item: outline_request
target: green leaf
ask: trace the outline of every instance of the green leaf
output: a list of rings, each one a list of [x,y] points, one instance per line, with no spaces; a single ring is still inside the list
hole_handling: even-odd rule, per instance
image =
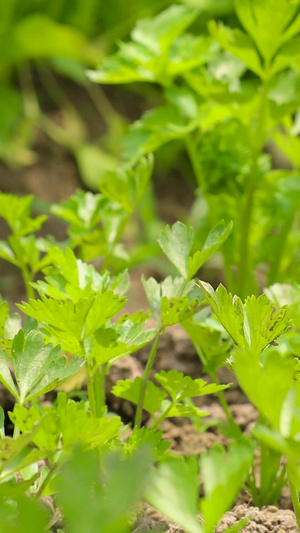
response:
[[[186,405],[178,403],[170,407],[171,402],[167,400],[163,401],[161,411],[165,418],[176,417],[187,417],[192,419],[194,417],[202,417],[209,416],[210,412],[203,411],[199,408],[193,405]]]
[[[69,299],[64,301],[54,298],[46,298],[42,295],[41,300],[36,300],[30,299],[28,303],[19,304],[18,306],[24,313],[38,321],[45,327],[45,331],[49,337],[54,339],[57,343],[61,343],[63,349],[70,353],[77,354],[81,353],[80,342],[82,340],[83,330],[87,316],[94,302],[94,298],[80,300],[76,305]]]
[[[5,260],[15,265],[15,266],[19,266],[19,262],[16,258],[14,253],[10,246],[4,241],[0,241],[0,257]]]
[[[31,431],[34,427],[36,432],[32,438],[33,443],[39,448],[44,449],[55,450],[61,447],[65,450],[69,450],[78,445],[87,450],[97,447],[103,447],[108,446],[119,436],[121,428],[121,421],[119,417],[103,417],[96,419],[92,416],[91,412],[86,409],[85,402],[75,402],[72,400],[67,400],[66,395],[59,393],[58,398],[57,407],[46,408],[41,412],[32,406],[28,411],[23,406],[15,405],[13,413],[10,413],[10,419],[19,427],[21,431]]]
[[[48,336],[61,343],[62,347],[66,350],[76,354],[81,353],[80,343],[85,339],[91,335],[122,309],[126,299],[115,294],[112,290],[103,293],[99,293],[95,296],[88,298],[80,299],[76,304],[72,301],[68,299],[62,301],[55,298],[45,298],[43,295],[41,300],[32,300],[19,306],[24,313],[34,318],[45,326],[45,330]]]
[[[223,385],[209,384],[202,379],[197,379],[193,380],[190,376],[185,376],[184,374],[174,369],[167,372],[162,370],[159,374],[155,374],[155,378],[165,390],[166,390],[173,400],[181,401],[186,398],[190,398],[214,393],[229,387],[229,385]]]
[[[178,221],[171,227],[167,225],[161,233],[158,241],[162,249],[169,259],[176,267],[179,272],[184,278],[188,279],[188,265],[190,252],[193,244],[194,234],[192,227],[188,227]]]
[[[19,235],[10,235],[8,238],[8,242],[13,252],[16,259],[15,264],[21,268],[25,264],[29,266],[33,276],[36,273],[42,268],[49,263],[47,253],[41,258],[41,253],[45,251],[41,240],[37,238],[33,235],[28,235],[20,237]]]
[[[263,294],[257,298],[254,296],[249,297],[245,300],[244,309],[245,316],[244,329],[246,339],[249,347],[253,352],[258,354],[260,352],[269,344],[270,344],[290,327],[290,320],[285,307],[277,309]]]
[[[263,57],[269,62],[286,39],[285,35],[285,31],[293,20],[297,12],[299,7],[297,2],[288,2],[285,0],[265,0],[262,2],[259,0],[235,0],[235,8],[238,16],[241,22],[256,44]]]
[[[58,481],[59,502],[63,510],[64,515],[72,533],[128,533],[130,529],[130,523],[132,519],[132,513],[136,505],[142,497],[148,477],[147,473],[151,457],[151,451],[146,448],[142,448],[126,458],[117,453],[112,453],[99,457],[99,454],[91,452],[87,453],[80,450],[76,450],[71,461],[66,465]]]
[[[181,5],[173,5],[152,19],[144,19],[137,22],[136,26],[131,33],[132,40],[128,43],[120,43],[117,53],[107,58],[100,69],[88,73],[89,77],[94,81],[102,83],[129,83],[135,81],[157,81],[163,84],[168,77],[168,64],[170,63],[174,75],[183,67],[186,57],[187,50],[180,44],[176,46],[176,40],[194,20],[199,12],[195,8]],[[205,53],[199,43],[189,42],[190,58],[193,53],[194,60],[190,66],[197,64],[197,54],[199,63],[201,61],[201,54]],[[178,61],[178,53],[182,59]]]
[[[185,86],[181,87],[174,85],[165,89],[165,94],[167,99],[170,103],[176,107],[182,117],[187,118],[192,118],[198,115],[199,109],[199,104],[197,98],[195,94],[192,90]]]
[[[60,357],[60,347],[53,348],[50,344],[45,347],[42,335],[37,332],[30,332],[26,339],[23,329],[15,337],[12,347],[12,362],[15,374],[16,381],[19,389],[20,403],[23,404],[28,394],[41,379],[48,368],[54,360]]]
[[[39,230],[47,217],[43,215],[35,218],[35,219],[30,218],[30,207],[34,197],[31,195],[25,196],[20,198],[13,195],[7,194],[0,192],[0,209],[1,217],[4,218],[10,227],[11,231],[16,235],[20,236],[29,234]]]
[[[132,213],[138,203],[144,194],[150,178],[153,168],[153,158],[151,154],[147,158],[143,158],[134,169],[127,169],[121,168],[117,170],[106,172],[102,178],[99,185],[101,191],[107,198],[120,204],[127,212]]]
[[[110,201],[101,194],[84,193],[83,191],[77,191],[68,201],[52,206],[52,212],[70,223],[68,230],[73,249],[79,246],[83,261],[90,261],[95,258],[110,253],[111,244],[114,240],[119,227],[123,222],[126,212],[119,206],[115,203]]]
[[[214,58],[219,49],[218,43],[209,37],[205,36],[196,36],[189,34],[183,34],[172,45],[168,62],[166,66],[166,76],[173,78],[206,63]],[[172,88],[176,88],[174,84]]]
[[[219,285],[216,291],[207,283],[203,282],[199,282],[208,302],[211,306],[220,322],[239,347],[244,350],[250,350],[258,357],[267,345],[271,343],[288,328],[290,324],[290,320],[284,307],[277,309],[263,294],[257,298],[254,296],[248,297],[243,304],[240,298],[227,292],[223,285]]]
[[[45,57],[57,57],[55,56],[67,57],[89,63],[93,65],[97,60],[97,55],[88,45],[84,36],[75,28],[68,25],[60,24],[42,14],[35,13],[26,17],[22,17],[18,23],[14,26],[13,41],[14,50],[11,55],[16,62]]]
[[[13,341],[12,350],[12,364],[19,392],[16,395],[16,390],[12,388],[11,383],[8,379],[7,371],[5,376],[1,375],[3,382],[9,385],[11,391],[21,404],[56,387],[56,386],[75,374],[80,368],[83,362],[74,359],[67,363],[66,358],[61,356],[60,346],[53,348],[52,344],[44,345],[43,336],[38,332],[32,331],[25,337],[24,331],[20,330]]]
[[[26,401],[29,401],[36,397],[46,393],[62,384],[69,379],[79,372],[84,363],[83,359],[72,358],[69,362],[65,356],[61,356],[52,361],[50,365],[45,372],[41,379],[32,389],[28,395]]]
[[[45,276],[45,281],[39,281],[36,283],[32,283],[32,286],[41,294],[58,298],[64,300],[69,297],[76,303],[82,298],[88,297],[99,291],[103,291],[106,280],[106,276],[100,276],[95,270],[93,266],[82,262],[81,260],[76,259],[74,252],[69,247],[64,251],[57,247],[52,247],[48,254],[49,260],[54,266],[49,266],[43,269]]]
[[[295,371],[293,360],[283,358],[276,350],[267,350],[263,365],[257,358],[255,354],[247,351],[243,352],[236,350],[234,357],[233,367],[238,380],[241,387],[255,406],[272,424],[274,428],[279,428],[281,412],[282,407],[289,391],[293,384]]]
[[[11,477],[12,474],[22,468],[22,467],[37,461],[37,454],[31,452],[37,452],[28,444],[31,442],[36,429],[32,431],[24,433],[16,439],[9,437],[0,438],[0,479],[2,483],[7,478]],[[41,454],[39,454],[39,459],[41,458]]]
[[[200,471],[202,476],[205,496],[200,501],[200,508],[205,521],[205,533],[212,533],[220,520],[227,510],[231,508],[240,489],[243,481],[248,472],[250,466],[253,459],[253,449],[248,440],[245,440],[231,445],[226,454],[222,446],[215,446],[208,452],[200,455]]]
[[[169,448],[171,443],[163,439],[163,431],[159,431],[155,429],[147,427],[140,427],[142,428],[135,427],[129,436],[124,443],[124,450],[126,454],[130,454],[137,449],[142,445],[147,443],[151,445],[154,453],[154,460],[157,461],[162,458],[162,457]]]
[[[9,317],[9,307],[7,302],[5,301],[1,301],[1,296],[0,299],[0,338],[4,337],[5,333],[5,325]]]
[[[34,427],[36,431],[32,437],[32,441],[36,447],[40,449],[56,450],[59,448],[59,444],[61,433],[57,413],[52,407],[45,408],[41,411],[34,407],[27,409],[19,404],[15,404],[13,411],[9,413],[10,420],[19,428],[22,433],[32,431]]]
[[[188,282],[183,278],[176,278],[172,279],[169,275],[163,282],[159,283],[153,278],[146,280],[142,276],[142,281],[149,304],[154,317],[158,325],[160,321],[163,328],[184,320],[198,311],[202,304],[202,296],[199,292],[194,282]]]
[[[180,222],[177,222],[171,227],[167,225],[161,233],[158,241],[162,249],[169,259],[175,266],[182,276],[186,279],[192,278],[199,269],[220,247],[227,238],[232,229],[233,222],[226,226],[223,220],[211,229],[202,248],[203,249],[197,251],[191,256],[191,252],[194,240],[194,232],[192,228],[186,226]]]
[[[256,438],[266,445],[269,448],[280,454],[288,457],[290,463],[290,460],[296,460],[297,464],[300,451],[299,443],[296,439],[286,438],[282,435],[280,431],[259,423],[255,425],[252,431],[255,438]],[[295,463],[295,473],[297,478],[298,490],[300,485],[299,472],[297,476],[298,468]]]
[[[214,15],[224,15],[231,14],[234,9],[234,0],[197,0],[196,5],[201,11],[203,17],[207,12],[209,16]],[[192,6],[194,4],[194,0],[189,0],[189,2]]]
[[[161,300],[161,320],[163,328],[183,321],[190,317],[194,314],[198,312],[202,305],[202,301],[195,297],[191,302],[186,295],[179,298],[172,298],[168,299],[165,295]]]
[[[296,284],[291,285],[286,283],[275,283],[269,287],[264,289],[265,294],[271,302],[273,302],[276,307],[283,306],[287,306],[287,311],[288,315],[292,318],[295,325],[298,330],[300,323],[299,300],[300,302],[300,285]]]
[[[150,342],[154,337],[156,333],[154,329],[144,329],[144,322],[140,323],[135,323],[130,319],[114,324],[109,327],[103,327],[98,329],[94,334],[93,343],[94,341],[94,346],[90,356],[95,358],[98,363],[102,364],[109,361],[114,361],[124,357],[138,350]]]
[[[1,133],[0,146],[0,150],[1,156],[10,140],[15,128],[16,124],[16,119],[20,114],[22,106],[21,100],[21,96],[14,86],[9,83],[9,78],[5,76],[1,81],[0,86],[0,125]]]
[[[13,533],[21,533],[25,532],[38,533],[46,533],[49,520],[49,514],[46,509],[42,508],[40,502],[33,498],[30,498],[24,494],[25,490],[30,488],[30,486],[34,480],[30,480],[29,482],[18,483],[18,491],[15,484],[10,481],[0,486],[0,502],[1,528],[5,531]]]
[[[138,21],[136,26],[132,32],[132,38],[137,42],[150,49],[156,54],[165,53],[178,36],[182,34],[187,27],[191,24],[198,14],[198,11],[194,8],[182,5],[173,5],[168,8],[152,19],[146,19]]]
[[[5,435],[5,414],[4,410],[2,406],[0,406],[0,438],[3,438]]]
[[[221,51],[217,56],[210,61],[208,68],[209,74],[213,79],[223,83],[224,84],[229,84],[229,90],[233,90],[233,92],[238,93],[239,85],[238,81],[245,72],[247,68],[244,62],[238,59],[230,53],[225,51]]]
[[[68,200],[51,206],[51,212],[68,222],[72,225],[89,231],[95,227],[101,219],[103,215],[103,208],[107,201],[101,194],[94,194],[90,192],[85,192],[81,190],[77,190]]]
[[[118,313],[123,307],[125,305],[126,299],[125,297],[120,297],[112,291],[108,291],[106,292],[97,294],[94,300],[91,308],[87,316],[85,324],[84,338],[88,337],[93,333],[100,327],[104,325],[107,321]]]
[[[78,164],[80,175],[86,187],[95,191],[98,190],[100,182],[106,172],[115,170],[120,162],[110,154],[103,150],[98,146],[90,144],[80,144],[76,149],[75,154],[76,160]]]
[[[71,449],[76,445],[80,445],[86,449],[92,449],[101,446],[110,445],[115,438],[119,436],[121,428],[121,420],[119,416],[111,417],[104,416],[95,420],[90,411],[85,410],[83,404],[80,405],[76,402],[69,400],[65,406],[64,402],[58,404],[58,410],[60,430],[62,435],[62,445],[64,449]]]
[[[154,278],[149,278],[146,280],[142,275],[142,282],[149,304],[152,313],[156,320],[160,319],[160,314],[161,301],[164,296],[168,298],[174,297],[175,298],[179,298],[181,294],[191,288],[191,285],[187,285],[185,280],[182,278],[174,278],[174,279],[169,276],[161,283],[157,282]]]
[[[126,45],[122,43],[120,49],[115,55],[106,58],[101,66],[101,68],[94,71],[88,71],[88,76],[91,81],[103,84],[119,84],[146,81],[155,82],[155,77],[153,71],[155,58],[152,53],[140,45],[133,43]],[[142,65],[143,60],[146,66]]]
[[[147,488],[146,495],[146,499],[151,505],[173,521],[182,526],[187,533],[204,533],[197,517],[198,483],[197,463],[194,457],[186,459],[182,457],[170,457],[160,463],[153,473]]]
[[[0,355],[0,380],[3,384],[10,392],[15,398],[18,398],[18,392],[15,384],[9,369],[9,359],[6,352],[1,350]]]
[[[248,67],[252,71],[262,78],[264,77],[264,73],[260,59],[255,46],[251,38],[243,32],[237,29],[231,30],[233,29],[227,27],[222,24],[217,25],[215,21],[210,21],[209,26],[209,30],[211,34],[220,44],[223,48],[245,63]]]
[[[128,134],[124,138],[123,142],[124,150],[124,157],[131,165],[136,163],[142,157],[150,153],[155,151],[160,147],[172,140],[185,138],[188,133],[199,127],[200,117],[199,113],[192,117],[181,114],[175,106],[166,105],[164,106],[159,106],[146,112],[139,121],[133,123]]]
[[[195,252],[193,256],[189,257],[188,274],[189,279],[193,277],[204,263],[219,249],[228,237],[231,232],[233,225],[232,221],[227,225],[224,224],[226,223],[222,220],[211,229],[201,250]]]
[[[82,298],[87,298],[93,296],[99,292],[103,293],[109,289],[123,291],[126,284],[126,271],[120,274],[116,277],[110,277],[108,273],[100,274],[97,272],[93,265],[85,263],[76,257],[73,251],[69,247],[64,251],[57,247],[52,247],[48,253],[48,259],[53,265],[43,269],[45,276],[45,281],[39,281],[31,285],[41,294],[58,298],[64,300],[68,298],[72,299],[74,303],[78,303]]]
[[[129,379],[125,380],[119,380],[112,390],[113,394],[118,397],[128,400],[136,404],[138,404],[143,384],[143,380],[141,377],[137,376],[134,381]],[[147,411],[153,416],[159,410],[163,400],[167,397],[167,393],[163,391],[159,388],[152,383],[154,382],[148,381],[146,386],[146,390],[143,408]]]
[[[275,76],[272,80],[269,87],[268,95],[269,99],[277,104],[281,117],[288,113],[286,112],[294,107],[298,109],[299,103],[299,96],[300,78],[300,74],[293,71],[288,71]],[[293,106],[292,108],[289,106]]]

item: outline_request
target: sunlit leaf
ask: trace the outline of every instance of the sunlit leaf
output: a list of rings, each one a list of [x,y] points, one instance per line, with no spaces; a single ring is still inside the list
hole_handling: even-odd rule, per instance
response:
[[[271,343],[288,328],[290,324],[290,320],[284,307],[277,309],[263,294],[257,298],[254,296],[248,297],[243,304],[240,298],[227,292],[224,286],[220,284],[216,291],[207,282],[199,282],[206,297],[209,303],[212,307],[218,319],[240,348],[251,351],[258,357],[267,345]]]
[[[211,385],[201,378],[193,379],[189,376],[185,376],[184,374],[174,369],[167,372],[162,370],[159,374],[155,374],[155,378],[168,393],[171,396],[172,400],[176,400],[180,401],[186,398],[191,398],[208,394],[211,394],[228,388],[228,385],[217,385],[213,383]]]
[[[128,379],[123,381],[119,380],[112,390],[113,394],[118,397],[128,400],[136,404],[138,404],[143,384],[143,380],[141,377],[137,376],[134,381]],[[143,407],[148,412],[153,415],[158,411],[164,399],[167,395],[167,393],[163,391],[152,382],[148,380],[146,387],[146,389]]]
[[[200,501],[200,508],[204,518],[205,524],[204,529],[205,533],[211,533],[223,515],[233,504],[253,459],[253,449],[248,440],[231,445],[228,449],[227,454],[221,446],[214,447],[208,452],[200,455],[200,469],[203,481],[204,489],[204,496]]]
[[[209,28],[211,34],[220,44],[224,49],[231,53],[246,64],[248,68],[262,78],[264,74],[259,55],[253,42],[250,36],[238,29],[232,29],[221,24],[217,25],[214,21],[210,21]]]
[[[154,472],[147,487],[146,498],[148,502],[171,520],[179,524],[189,533],[202,533],[203,530],[197,517],[198,489],[198,483],[197,479],[198,473],[197,464],[194,457],[190,457],[186,459],[182,457],[170,457],[160,463]]]

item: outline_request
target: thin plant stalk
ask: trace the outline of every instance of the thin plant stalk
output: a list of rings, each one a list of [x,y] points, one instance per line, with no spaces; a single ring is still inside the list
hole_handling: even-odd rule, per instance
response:
[[[268,473],[267,471],[269,467],[268,456],[268,449],[265,444],[261,443],[260,446],[260,493],[259,497],[260,503],[260,507],[264,505],[265,501],[266,492],[265,481]]]
[[[251,261],[250,238],[253,213],[255,202],[255,196],[259,174],[258,160],[265,141],[265,125],[267,100],[268,84],[267,80],[264,80],[261,93],[255,136],[255,141],[253,149],[252,167],[250,172],[244,207],[241,212],[241,232],[239,256],[238,281],[238,290],[240,298],[245,298],[251,290],[255,289],[254,284],[253,274],[251,270]],[[252,288],[249,282],[252,277]]]
[[[33,287],[31,285],[32,277],[29,272],[27,267],[26,264],[21,264],[20,268],[21,270],[22,275],[26,291],[27,299],[34,299],[35,295]]]
[[[235,292],[236,281],[233,274],[231,265],[228,258],[227,253],[224,253],[224,251],[221,251],[223,259],[223,263],[225,276],[226,280],[226,285],[228,292],[235,293],[236,291]]]
[[[129,221],[133,211],[132,212],[126,213],[121,221],[115,236],[112,243],[111,242],[101,269],[101,272],[104,273],[110,265],[111,262],[113,257],[114,249],[115,246],[119,241]]]
[[[252,466],[247,477],[247,482],[250,492],[252,496],[254,505],[258,507],[259,507],[259,498],[257,490],[256,482],[255,477],[255,473],[254,466]]]
[[[230,412],[228,404],[225,396],[223,391],[221,390],[217,393],[221,405],[223,409],[227,419],[228,423],[231,425],[237,426],[237,425],[232,416]],[[202,349],[198,343],[194,343],[199,358],[203,365],[207,365],[207,359]],[[209,374],[215,384],[220,385],[220,383],[215,372],[213,373],[209,373]]]
[[[278,244],[277,248],[277,252],[276,261],[271,262],[267,286],[274,284],[278,280],[282,263],[284,257],[287,244],[288,238],[291,232],[294,220],[294,213],[286,218],[283,222]]]
[[[118,135],[122,133],[124,129],[123,123],[126,119],[121,119],[118,113],[114,109],[102,88],[94,83],[87,83],[86,89],[92,101],[99,113],[105,121],[106,125],[110,132],[110,134]]]
[[[288,479],[291,495],[294,510],[296,517],[298,529],[300,532],[300,508],[299,495],[296,487],[293,481],[292,470],[291,464],[289,462],[287,466]]]
[[[87,377],[88,397],[90,407],[93,417],[99,418],[105,414],[106,407],[105,396],[105,380],[106,374],[108,370],[108,365],[97,365],[93,359],[89,359],[85,347],[83,339],[80,343],[81,347],[81,353],[85,360],[85,365]]]
[[[20,435],[20,428],[16,425],[14,425],[13,435],[13,439],[17,439]]]
[[[168,414],[178,401],[177,399],[176,399],[172,401],[167,408],[156,421],[153,426],[153,429],[157,429],[163,421],[164,421]]]
[[[226,416],[228,423],[233,427],[237,428],[239,427],[236,423],[232,416],[231,412],[230,412],[228,403],[227,401],[223,390],[219,390],[217,393],[220,404]],[[218,378],[216,373],[211,373],[210,375],[212,379],[215,384],[220,385],[220,382]]]
[[[195,140],[193,139],[191,134],[186,136],[185,141],[186,148],[190,161],[193,170],[198,186],[205,190],[205,185],[204,180],[205,176],[203,171],[198,157],[197,156],[197,149]]]
[[[145,397],[147,382],[148,382],[153,365],[157,351],[160,339],[160,334],[158,334],[152,346],[146,366],[141,390],[137,407],[134,426],[137,427],[141,426],[143,406]]]
[[[35,495],[35,499],[39,499],[42,496],[43,492],[47,485],[49,483],[58,467],[58,466],[56,463],[52,465],[51,466],[46,476],[40,484],[38,489]]]
[[[95,402],[96,406],[96,415],[98,418],[102,417],[105,413],[106,409],[105,394],[105,379],[108,369],[108,365],[100,365],[100,367],[96,366],[94,368],[93,382]]]
[[[94,382],[93,369],[90,361],[86,360],[85,367],[86,367],[87,379],[88,395],[89,403],[92,415],[96,418],[97,416],[97,410],[95,394],[94,386]]]
[[[276,482],[274,485],[269,497],[269,501],[272,502],[276,503],[277,502],[280,495],[281,491],[286,484],[287,483],[287,479],[286,466],[282,466],[282,468],[280,474],[277,478]]]
[[[83,339],[80,342],[81,351],[81,355],[85,358],[85,365],[87,377],[88,398],[91,411],[92,414],[96,419],[97,415],[96,400],[95,396],[94,383],[94,379],[92,361],[88,359],[88,357]]]

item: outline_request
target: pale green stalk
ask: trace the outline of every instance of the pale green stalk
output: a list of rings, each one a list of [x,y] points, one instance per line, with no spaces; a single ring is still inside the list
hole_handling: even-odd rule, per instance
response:
[[[140,427],[142,419],[142,414],[146,389],[147,385],[153,365],[157,351],[160,339],[160,334],[157,334],[156,338],[153,344],[146,366],[141,390],[138,403],[137,408],[134,425],[136,427]]]
[[[253,211],[255,203],[255,196],[259,174],[258,159],[264,146],[265,138],[265,128],[268,85],[268,81],[266,78],[263,82],[260,99],[260,103],[258,111],[257,125],[254,135],[255,140],[253,149],[252,164],[246,194],[245,203],[241,210],[241,231],[239,255],[238,276],[238,291],[241,298],[246,298],[250,292],[257,292],[251,266],[251,248],[250,239]]]
[[[300,532],[300,510],[299,495],[296,487],[293,481],[293,478],[291,470],[292,470],[290,463],[288,463],[287,467],[288,479],[291,495],[294,510],[296,517],[298,529]]]

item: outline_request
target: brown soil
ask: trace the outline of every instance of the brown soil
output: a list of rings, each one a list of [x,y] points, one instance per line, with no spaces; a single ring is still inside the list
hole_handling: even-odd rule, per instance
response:
[[[235,507],[225,515],[219,527],[217,528],[216,533],[221,533],[225,532],[227,528],[235,524],[244,517],[249,517],[250,520],[248,524],[243,530],[244,533],[294,533],[298,532],[295,516],[293,512],[289,510],[281,510],[274,506],[269,506],[260,510],[256,507],[249,507],[244,504]]]
[[[237,505],[225,515],[216,530],[216,533],[223,533],[230,527],[236,524],[245,517],[249,518],[249,523],[242,529],[243,533],[298,533],[296,521],[294,513],[289,510],[281,510],[274,506],[268,506],[260,510],[256,507],[252,507],[245,504]],[[153,531],[168,533],[185,533],[182,529],[167,520],[148,505],[146,505],[137,526],[132,533],[143,533],[147,531],[155,532]]]

